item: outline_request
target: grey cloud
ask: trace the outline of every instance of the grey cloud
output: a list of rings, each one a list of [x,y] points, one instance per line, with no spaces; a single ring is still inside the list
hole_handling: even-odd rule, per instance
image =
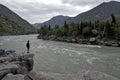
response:
[[[95,6],[103,2],[112,1],[110,0],[62,0],[63,3],[67,3],[73,5],[86,6],[84,5],[91,6]]]
[[[22,4],[20,4],[16,6],[16,4],[17,4],[19,3],[13,4],[15,3],[9,3],[7,6],[15,12],[21,16],[25,19],[26,19],[31,22],[33,22],[34,20],[34,22],[38,20],[39,21],[41,22],[41,20],[45,20],[45,17],[47,19],[57,15],[62,15],[60,14],[65,15],[73,14],[77,13],[77,11],[73,9],[67,7],[63,5],[60,6],[56,5],[49,5],[37,3]]]
[[[109,1],[111,0],[61,0],[62,4],[60,5],[54,5],[50,4],[38,3],[34,1],[35,2],[31,1],[33,2],[26,2],[23,0],[0,0],[0,4],[1,3],[6,6],[19,15],[23,18],[32,23],[37,22],[42,22],[47,20],[53,17],[53,16],[60,15],[76,15],[82,12],[83,11],[75,8],[76,6],[81,7],[90,6],[88,7],[92,8],[99,4],[103,2]],[[66,5],[69,4],[69,6]]]

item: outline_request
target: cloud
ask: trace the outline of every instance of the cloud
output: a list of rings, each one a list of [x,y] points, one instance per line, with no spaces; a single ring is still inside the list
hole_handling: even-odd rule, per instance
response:
[[[1,3],[9,8],[20,16],[25,19],[31,23],[42,22],[46,21],[54,16],[61,15],[70,16],[74,16],[80,13],[88,10],[103,2],[104,1],[110,1],[108,0],[98,0],[100,1],[92,0],[0,0],[0,4]]]
[[[103,2],[107,2],[112,0],[62,0],[63,3],[68,3],[73,5],[86,6],[95,6]]]

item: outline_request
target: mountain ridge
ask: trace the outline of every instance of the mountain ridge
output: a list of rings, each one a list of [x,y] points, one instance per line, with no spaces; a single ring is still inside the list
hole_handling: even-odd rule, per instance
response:
[[[68,19],[64,20],[63,18],[63,21],[65,21],[69,23],[71,22],[75,22],[88,21],[104,20],[105,20],[109,19],[111,14],[120,15],[120,2],[116,1],[111,1],[109,2],[104,2],[97,6],[92,9],[85,12],[81,13],[74,17],[68,17]],[[45,22],[41,23],[42,24],[46,24],[44,23],[49,22],[54,18],[54,17],[49,20]],[[57,24],[60,26],[64,24],[64,23],[60,24]],[[42,25],[37,25],[37,27],[40,27]],[[55,21],[54,23],[56,24]],[[47,23],[46,25],[48,25]]]
[[[120,2],[115,1],[111,1],[109,2],[104,2],[90,10],[83,13],[79,14],[73,18],[69,19],[68,22],[72,22],[85,21],[90,21],[103,20],[109,18],[111,14],[119,15],[118,14],[120,15]]]
[[[56,16],[55,16],[50,19],[49,20],[42,23],[36,23],[32,25],[36,27],[34,28],[39,28],[37,27],[46,25],[48,26],[49,25],[53,27],[56,25],[62,26],[66,20],[70,18],[71,17],[60,15]]]

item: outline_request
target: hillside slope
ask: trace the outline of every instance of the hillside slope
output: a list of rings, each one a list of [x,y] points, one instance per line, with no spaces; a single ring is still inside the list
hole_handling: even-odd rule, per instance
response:
[[[23,19],[15,13],[6,7],[4,5],[0,4],[0,27],[1,25],[0,29],[1,33],[0,31],[1,35],[2,33],[7,34],[23,34],[31,32],[34,32],[35,30],[35,28],[29,23],[25,20]],[[5,30],[2,30],[3,29]]]
[[[105,2],[92,9],[88,11],[78,15],[75,17],[69,19],[68,22],[73,22],[88,21],[103,20],[105,20],[109,18],[111,14],[118,15],[120,15],[120,2],[112,1],[110,2]]]
[[[58,15],[60,16],[56,16],[47,21],[43,23],[37,23],[32,26],[36,26],[34,27],[38,28],[45,25],[49,26],[49,25],[53,27],[56,25],[62,26],[64,23],[64,22],[68,20],[70,18],[67,16]]]
[[[44,24],[49,25],[50,24],[52,26],[56,25],[56,24],[60,26],[64,24],[64,21],[67,21],[68,23],[73,22],[79,22],[84,21],[82,22],[87,21],[92,21],[101,20],[99,21],[110,19],[110,15],[113,14],[116,16],[120,16],[120,2],[115,1],[111,1],[109,2],[105,2],[88,11],[83,13],[81,13],[74,17],[70,17],[58,16],[54,17],[47,21],[43,23],[38,24],[38,23],[34,25],[38,25],[36,26],[39,27]],[[119,19],[118,17],[117,19]]]

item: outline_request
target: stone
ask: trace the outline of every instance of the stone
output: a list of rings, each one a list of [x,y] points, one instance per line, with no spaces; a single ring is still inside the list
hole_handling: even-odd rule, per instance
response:
[[[89,41],[92,42],[96,41],[96,40],[93,36],[92,39],[91,37]]]
[[[115,43],[111,45],[113,46],[111,47],[119,47],[119,44]]]
[[[15,75],[14,75],[10,73],[6,75],[2,80],[24,80],[24,75],[19,74]]]
[[[30,78],[27,74],[24,78],[24,80],[32,80],[34,79]]]
[[[112,46],[112,42],[110,41],[105,41],[103,45],[108,46]]]
[[[6,74],[11,73],[17,73],[17,69],[20,68],[18,66],[14,64],[9,63],[7,64],[1,64],[0,67],[0,79],[2,79]]]
[[[16,51],[14,50],[10,50],[6,51],[7,56],[8,55],[13,54],[15,54]]]
[[[50,75],[47,74],[43,72],[35,73],[37,72],[31,72],[27,75],[31,78],[29,79],[36,80],[59,80],[55,78]],[[61,80],[62,80],[62,79],[61,78]]]
[[[35,55],[31,54],[19,54],[19,55],[13,51],[12,51],[4,57],[0,57],[0,80],[7,74],[9,73],[16,74],[26,74],[30,72],[33,68],[33,62],[34,64],[33,60],[33,56]]]
[[[96,44],[96,38],[93,37],[89,39],[89,42],[92,44]]]
[[[87,44],[88,43],[88,39],[82,39],[81,42],[83,44]]]
[[[70,40],[74,43],[77,41],[74,39]]]

